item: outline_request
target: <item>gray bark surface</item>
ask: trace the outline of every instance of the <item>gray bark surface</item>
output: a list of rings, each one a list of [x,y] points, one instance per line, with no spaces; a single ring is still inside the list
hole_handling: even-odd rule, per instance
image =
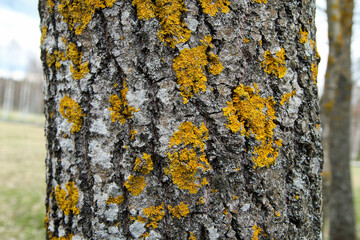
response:
[[[161,28],[158,17],[139,19],[136,8],[131,1],[116,1],[113,6],[96,10],[82,33],[78,34],[63,19],[58,7],[64,1],[54,1],[54,8],[49,7],[49,1],[39,1],[41,26],[47,29],[41,49],[45,77],[45,103],[47,151],[46,166],[47,191],[45,224],[48,239],[170,239],[321,239],[321,184],[322,156],[317,88],[311,68],[317,60],[312,40],[315,36],[315,1],[270,1],[263,3],[248,1],[230,1],[230,11],[226,13],[220,11],[214,16],[204,13],[199,1],[184,1],[187,11],[182,12],[182,19],[191,33],[189,40],[173,47],[164,45],[157,34]],[[269,102],[274,101],[274,118],[266,121],[265,126],[273,124],[272,134],[265,133],[275,155],[275,162],[267,167],[255,166],[255,149],[261,144],[250,125],[250,120],[245,120],[243,129],[249,133],[234,132],[226,126],[229,122],[223,111],[233,99],[235,90],[241,85],[253,88],[255,82],[259,91],[253,95]],[[205,36],[211,36],[213,47],[205,48],[210,60],[210,52],[216,55],[224,68],[219,75],[212,74],[209,66],[201,68],[207,79],[205,91],[193,94],[185,105],[173,64],[183,49],[201,46]],[[210,167],[198,159],[194,191],[186,181],[184,186],[175,183],[176,168],[170,175],[166,169],[172,168],[170,154],[176,154],[185,149],[195,151],[197,157],[205,155]],[[138,110],[127,116],[123,124],[118,120],[112,122],[109,99],[111,95],[124,93],[124,81],[128,90],[125,94],[128,106]],[[184,137],[189,131],[180,132],[179,127],[188,121],[199,130],[206,128],[209,133],[201,132],[197,146],[184,143],[169,145],[178,131]],[[274,73],[267,74],[262,63],[268,50],[274,57],[282,48],[285,52],[284,58],[286,73],[283,77]],[[75,43],[83,65],[88,62],[89,73],[76,80],[70,66],[81,68],[80,63],[76,65],[67,52],[70,43]],[[60,109],[66,95],[81,107],[78,119],[69,122]],[[143,167],[141,171],[136,171],[136,157],[145,161],[143,153],[151,155],[153,169]],[[51,63],[51,55],[55,56],[55,50],[68,56]],[[178,218],[171,209],[184,203],[189,211],[178,209]],[[300,43],[300,30],[308,32],[306,42]],[[142,177],[147,185],[136,195],[132,188],[141,188]],[[136,183],[128,187],[132,175],[138,177]],[[265,115],[271,110],[270,104],[261,111]],[[285,94],[295,93],[282,103]],[[189,167],[189,163],[183,162],[179,165]],[[76,121],[81,128],[74,129]],[[149,209],[155,214],[146,214]],[[208,183],[200,183],[205,178]],[[283,143],[276,145],[278,139]]]

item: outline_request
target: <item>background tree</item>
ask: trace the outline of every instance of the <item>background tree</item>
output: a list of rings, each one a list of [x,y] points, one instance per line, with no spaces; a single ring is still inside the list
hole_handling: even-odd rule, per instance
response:
[[[325,192],[325,213],[329,208],[330,230],[330,239],[355,239],[355,222],[352,191],[350,173],[350,140],[351,106],[352,79],[351,76],[351,40],[352,32],[353,0],[327,0],[328,29],[329,45],[329,53],[324,92],[321,105],[323,110],[322,119],[324,129],[324,140],[325,158],[329,163],[330,172],[325,171],[326,181],[324,186]]]
[[[319,121],[316,80],[318,57],[316,53],[314,20],[315,1],[225,1],[140,0],[128,1],[48,0],[39,2],[42,36],[42,58],[46,81],[45,87],[47,155],[46,163],[47,192],[45,225],[49,239],[195,239],[258,239],[264,238],[319,239],[321,231],[321,186],[322,152],[320,144]]]

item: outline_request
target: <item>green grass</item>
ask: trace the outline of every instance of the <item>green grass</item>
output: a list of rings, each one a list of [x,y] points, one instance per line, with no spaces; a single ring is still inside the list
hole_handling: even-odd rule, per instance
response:
[[[7,122],[0,122],[0,205],[0,233],[1,239],[31,240],[35,239],[45,239],[45,234],[43,226],[43,221],[45,214],[44,206],[45,192],[45,143],[43,127],[35,125],[18,124]]]
[[[44,204],[45,194],[45,141],[43,127],[40,126],[41,121],[41,117],[36,117],[39,122],[35,125],[31,125],[22,123],[4,122],[0,122],[0,224],[0,239],[15,240],[30,240],[45,239],[45,230],[43,227],[43,221],[45,214]],[[352,172],[354,199],[357,223],[357,235],[360,240],[360,168],[352,167]]]
[[[352,167],[351,171],[352,177],[353,189],[354,199],[354,203],[356,218],[356,225],[357,239],[360,240],[360,168],[358,167]]]

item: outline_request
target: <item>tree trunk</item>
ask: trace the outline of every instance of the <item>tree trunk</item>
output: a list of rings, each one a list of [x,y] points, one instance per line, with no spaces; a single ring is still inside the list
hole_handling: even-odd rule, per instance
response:
[[[321,187],[322,153],[319,128],[319,109],[317,97],[316,68],[318,61],[315,43],[315,1],[225,1],[140,0],[128,1],[101,0],[95,1],[44,0],[39,2],[42,36],[41,54],[45,76],[45,103],[47,150],[46,167],[47,191],[45,224],[48,239],[129,239],[319,239],[321,232]]]
[[[329,206],[330,232],[330,239],[356,239],[355,234],[355,222],[352,191],[350,172],[350,141],[351,109],[351,94],[352,90],[351,69],[351,42],[352,28],[353,0],[327,0],[327,4],[329,45],[329,53],[325,84],[324,94],[322,98],[323,120],[327,135],[324,146],[327,153],[325,155],[330,164],[330,182],[328,198]]]

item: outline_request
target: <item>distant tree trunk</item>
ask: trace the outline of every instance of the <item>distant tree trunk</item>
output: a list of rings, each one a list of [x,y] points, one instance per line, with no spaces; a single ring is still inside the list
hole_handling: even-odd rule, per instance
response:
[[[9,116],[10,111],[14,110],[13,109],[14,103],[14,95],[15,89],[14,85],[15,85],[14,81],[10,79],[9,79],[5,81],[5,88],[4,99],[2,108],[3,108],[2,118],[7,119]]]
[[[46,167],[47,191],[45,224],[48,239],[145,239],[321,239],[321,185],[322,155],[316,81],[318,59],[315,41],[315,1],[260,0],[250,1],[215,1],[149,0],[119,1],[41,0],[39,4],[42,35],[41,55],[45,76],[45,105],[47,149]]]
[[[330,174],[327,172],[324,174],[329,176],[330,185],[326,195],[325,202],[328,202],[330,225],[330,239],[355,239],[355,223],[353,201],[350,172],[350,142],[351,108],[351,94],[352,90],[351,69],[351,42],[352,28],[353,0],[327,0],[328,27],[329,43],[329,53],[327,70],[325,80],[325,87],[321,105],[323,110],[322,119],[326,134],[324,141],[325,155],[330,164]]]

